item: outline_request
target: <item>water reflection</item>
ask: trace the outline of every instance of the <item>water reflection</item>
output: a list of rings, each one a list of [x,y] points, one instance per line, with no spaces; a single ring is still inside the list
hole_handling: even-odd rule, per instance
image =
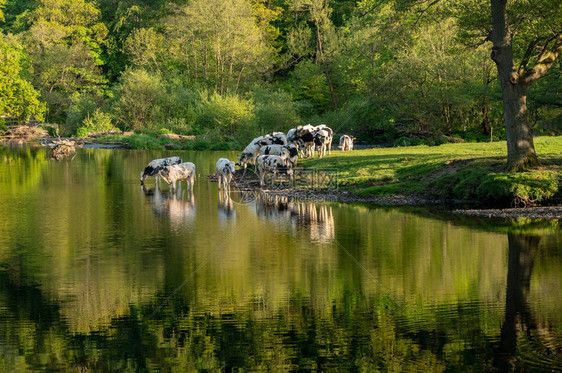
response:
[[[293,228],[307,231],[312,241],[321,242],[321,243],[333,240],[335,236],[335,225],[332,205],[315,201],[260,192],[257,196],[256,203],[256,214],[260,217],[273,220],[288,221]]]
[[[169,219],[172,229],[176,230],[182,227],[184,224],[194,222],[196,215],[196,208],[195,197],[193,189],[182,190],[181,187],[174,191],[162,191],[159,187],[149,188],[143,185],[141,189],[145,196],[150,199],[152,210],[157,217]]]
[[[153,189],[138,190],[138,173],[150,159],[176,155],[163,152],[104,151],[80,149],[73,162],[53,162],[38,152],[0,150],[0,371],[196,371],[420,371],[492,371],[499,369],[561,371],[562,289],[562,236],[556,225],[531,237],[507,234],[486,220],[476,227],[421,211],[324,203],[232,190],[230,195],[218,195],[216,185],[198,177],[195,188],[196,196]],[[217,152],[178,153],[196,163],[201,174],[214,172]],[[356,259],[356,263],[335,244],[335,239]]]
[[[550,322],[535,315],[530,303],[530,292],[531,278],[536,257],[539,250],[540,236],[514,234],[508,233],[509,252],[507,282],[505,316],[501,331],[499,345],[495,351],[494,365],[501,372],[521,371],[526,364],[529,368],[534,362],[537,366],[544,365],[555,362],[561,363],[562,345],[562,334],[557,334]]]
[[[217,207],[218,215],[221,219],[226,220],[231,219],[236,217],[236,212],[234,208],[234,204],[232,199],[230,195],[230,189],[219,189],[218,194],[218,203]]]

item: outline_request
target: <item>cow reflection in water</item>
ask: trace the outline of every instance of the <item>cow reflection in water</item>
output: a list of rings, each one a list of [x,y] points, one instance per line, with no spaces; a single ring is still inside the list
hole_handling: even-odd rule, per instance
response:
[[[290,197],[268,194],[260,191],[256,203],[256,212],[258,216],[270,219],[283,221],[289,221],[293,227],[304,230],[308,230],[312,241],[325,242],[335,239],[335,225],[333,216],[332,207],[324,203],[313,202]]]
[[[231,219],[236,217],[236,212],[234,208],[232,199],[231,198],[229,189],[220,189],[218,196],[218,216],[223,219]]]
[[[144,186],[143,185],[142,190],[145,195],[150,198],[152,210],[157,217],[162,218],[169,218],[172,228],[178,228],[188,222],[195,221],[196,211],[195,198],[192,190],[183,191],[180,189],[175,192],[168,191],[164,192],[157,188],[158,187],[149,189]]]

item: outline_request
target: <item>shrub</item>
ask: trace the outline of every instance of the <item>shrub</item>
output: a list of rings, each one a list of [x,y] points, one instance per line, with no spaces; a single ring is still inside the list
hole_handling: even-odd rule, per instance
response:
[[[87,117],[83,122],[83,126],[90,132],[96,133],[97,132],[106,132],[111,131],[114,127],[112,123],[112,116],[108,113],[104,112],[97,108],[92,115]]]
[[[291,95],[281,90],[269,89],[261,88],[255,88],[251,95],[253,101],[255,106],[255,117],[256,125],[262,133],[269,133],[275,131],[281,131],[285,132],[289,129],[301,124],[301,120],[293,103]]]
[[[165,111],[163,106],[168,96],[166,90],[164,83],[158,74],[146,71],[141,69],[135,70],[127,70],[122,74],[120,82],[114,89],[114,99],[112,107],[116,117],[123,125],[125,129],[134,130],[152,129],[157,127],[157,123],[162,123]]]
[[[222,96],[216,92],[209,95],[205,92],[201,92],[201,100],[197,112],[197,119],[198,133],[200,134],[205,132],[219,136],[222,140],[228,136],[232,137],[241,129],[255,126],[254,117],[254,106],[252,102],[241,98],[237,95],[230,95]]]
[[[83,121],[95,112],[97,106],[96,99],[93,95],[76,93],[71,97],[71,106],[67,114],[65,125],[62,129],[64,134],[70,134],[75,133],[81,127],[83,127]]]
[[[192,146],[192,150],[209,150],[211,146],[211,142],[207,140],[194,140]]]
[[[170,133],[173,133],[183,135],[188,135],[192,133],[193,118],[167,118],[164,124],[164,126],[170,130]]]
[[[235,141],[224,141],[212,145],[210,148],[212,150],[219,150],[223,151],[236,150],[242,149],[239,143]]]
[[[88,137],[88,129],[84,127],[81,127],[76,130],[76,136],[81,138]]]

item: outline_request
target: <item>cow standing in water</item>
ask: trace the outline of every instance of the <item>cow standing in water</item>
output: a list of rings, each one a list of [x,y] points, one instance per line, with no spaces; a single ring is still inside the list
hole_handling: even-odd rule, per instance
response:
[[[217,161],[216,165],[219,189],[221,189],[221,184],[224,189],[229,189],[231,180],[235,171],[235,163],[225,158],[221,158]]]
[[[160,174],[164,180],[168,183],[171,191],[174,191],[176,187],[176,182],[180,182],[179,183],[181,187],[181,181],[185,180],[187,182],[187,186],[188,190],[192,191],[195,180],[196,172],[195,165],[189,161],[184,163],[178,164],[165,167],[160,172]]]
[[[140,179],[141,185],[144,185],[144,182],[148,176],[155,177],[155,183],[159,186],[160,182],[159,178],[161,170],[166,167],[179,164],[182,162],[181,158],[177,156],[173,157],[151,160],[145,168],[140,175]]]

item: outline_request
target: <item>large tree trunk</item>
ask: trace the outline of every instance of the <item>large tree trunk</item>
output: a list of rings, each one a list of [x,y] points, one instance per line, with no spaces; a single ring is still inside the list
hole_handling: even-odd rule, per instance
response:
[[[512,35],[507,24],[506,10],[507,0],[491,0],[492,23],[493,29],[489,39],[493,42],[491,57],[496,64],[502,91],[504,111],[504,123],[506,131],[508,154],[508,170],[515,171],[538,165],[538,159],[535,152],[532,134],[527,117],[526,95],[531,83],[521,78],[515,68],[513,56]]]

